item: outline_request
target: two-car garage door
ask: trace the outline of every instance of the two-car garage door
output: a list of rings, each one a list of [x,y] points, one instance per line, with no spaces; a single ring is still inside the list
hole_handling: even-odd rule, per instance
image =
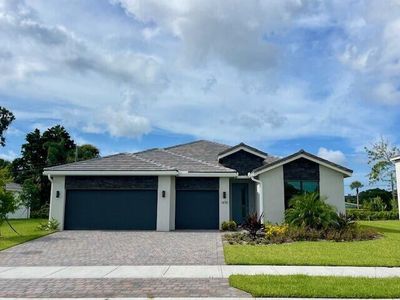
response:
[[[102,230],[156,230],[157,200],[157,190],[68,190],[65,213],[65,229],[73,229],[88,230],[93,229]]]
[[[157,177],[66,177],[66,188],[67,192],[66,199],[64,229],[86,230],[155,230],[157,217]]]

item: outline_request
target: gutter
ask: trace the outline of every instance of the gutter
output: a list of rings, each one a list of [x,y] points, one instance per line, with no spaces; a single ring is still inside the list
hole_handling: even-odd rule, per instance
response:
[[[263,207],[263,184],[261,180],[256,179],[254,173],[248,173],[248,175],[252,181],[253,181],[259,184],[260,189],[259,194],[259,202],[260,200],[259,207],[259,211],[260,211],[259,215],[261,216],[262,215],[264,210]],[[262,218],[261,222],[264,223],[264,219]]]

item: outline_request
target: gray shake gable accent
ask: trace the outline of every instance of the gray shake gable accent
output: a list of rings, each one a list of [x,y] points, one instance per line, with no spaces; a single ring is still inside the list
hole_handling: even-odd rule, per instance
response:
[[[351,170],[313,155],[302,150],[287,157],[279,159],[251,146],[241,143],[233,147],[210,141],[200,140],[194,142],[163,148],[156,148],[134,153],[124,153],[68,164],[46,168],[44,172],[52,183],[50,206],[50,217],[58,220],[62,229],[72,229],[153,230],[166,231],[178,229],[218,229],[223,221],[232,220],[242,222],[249,213],[264,213],[265,221],[282,222],[288,197],[311,188],[318,189],[339,212],[344,211],[344,199],[343,178],[351,175]]]

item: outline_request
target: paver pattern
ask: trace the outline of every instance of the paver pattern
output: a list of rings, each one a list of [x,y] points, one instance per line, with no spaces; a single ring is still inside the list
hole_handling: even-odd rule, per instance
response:
[[[168,297],[247,297],[250,295],[229,286],[228,280],[224,279],[25,279],[19,279],[17,280],[0,280],[0,297],[41,297],[46,298],[89,297]]]
[[[185,231],[165,232],[143,231],[62,231],[11,248],[0,252],[0,266],[51,266],[130,265],[213,265],[224,264],[223,248],[220,232],[214,231]]]

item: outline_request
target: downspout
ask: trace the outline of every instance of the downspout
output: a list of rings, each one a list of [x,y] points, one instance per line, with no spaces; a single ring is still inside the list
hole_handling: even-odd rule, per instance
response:
[[[51,203],[53,200],[54,187],[53,186],[53,180],[50,174],[46,174],[48,175],[48,178],[51,183],[50,199],[49,212],[49,220],[51,219],[52,213],[52,203]]]
[[[253,181],[259,184],[260,189],[259,192],[259,215],[260,217],[263,213],[263,186],[262,181],[259,180],[255,178],[254,173],[249,173],[248,175],[252,181]],[[261,222],[264,223],[264,218],[262,218]]]

